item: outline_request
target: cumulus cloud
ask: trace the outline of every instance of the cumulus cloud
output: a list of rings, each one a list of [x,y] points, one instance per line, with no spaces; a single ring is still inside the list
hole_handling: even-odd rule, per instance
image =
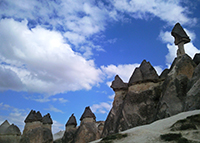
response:
[[[5,70],[10,72],[6,73],[12,75],[13,79],[10,79],[13,83],[12,87],[6,87],[3,89],[19,89],[16,87],[14,87],[15,83],[22,83],[17,85],[25,90],[25,91],[43,93],[51,94],[51,95],[68,91],[73,91],[83,89],[89,89],[96,84],[101,81],[100,77],[101,71],[95,67],[94,61],[83,58],[80,54],[75,52],[71,49],[70,45],[65,42],[61,34],[55,31],[51,31],[38,26],[34,28],[30,29],[27,26],[27,21],[25,20],[18,22],[12,19],[4,19],[0,21],[0,33],[1,37],[0,42],[0,61],[7,64],[1,64],[1,72],[5,74]]]

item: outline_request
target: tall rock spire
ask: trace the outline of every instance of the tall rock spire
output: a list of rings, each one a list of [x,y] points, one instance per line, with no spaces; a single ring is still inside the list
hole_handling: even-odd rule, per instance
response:
[[[96,116],[94,114],[91,110],[89,106],[85,108],[85,110],[80,119],[81,121],[85,118],[94,118],[92,119],[96,120]]]

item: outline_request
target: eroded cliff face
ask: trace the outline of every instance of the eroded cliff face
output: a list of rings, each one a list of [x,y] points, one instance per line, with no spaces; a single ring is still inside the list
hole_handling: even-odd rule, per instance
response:
[[[117,88],[118,86],[114,83],[118,83],[119,87],[123,87],[120,85],[126,85],[126,83],[123,84],[118,81],[124,82],[121,80],[117,80],[118,82],[113,81],[114,86],[111,86],[115,92],[115,97],[112,108],[105,122],[104,131],[103,129],[102,137],[138,126],[148,124],[160,119],[175,115],[181,112],[191,110],[200,109],[200,66],[198,58],[199,55],[192,59],[186,54],[185,55],[177,57],[174,61],[170,69],[165,69],[159,77],[150,63],[145,61],[145,60],[141,63],[140,67],[136,68],[127,85],[127,88]]]

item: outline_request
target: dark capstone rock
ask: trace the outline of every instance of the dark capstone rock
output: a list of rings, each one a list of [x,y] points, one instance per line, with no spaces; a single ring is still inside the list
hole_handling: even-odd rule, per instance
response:
[[[85,108],[85,110],[80,119],[81,121],[85,118],[94,118],[92,119],[96,120],[96,115],[95,117],[94,112],[93,114],[89,106]]]
[[[0,126],[0,134],[4,134],[5,130],[10,126],[10,124],[6,119]]]
[[[143,76],[143,80],[157,80],[159,78],[156,71],[153,67],[149,62],[145,62],[147,61],[145,60],[144,59],[139,68],[141,71]]]
[[[129,80],[129,85],[134,84],[132,83],[137,83],[138,82],[143,81],[143,77],[142,73],[139,68],[135,68],[135,69],[130,79]]]
[[[122,79],[117,75],[116,74],[115,79],[112,83],[111,87],[114,91],[121,90],[127,90],[128,86],[126,82],[125,84]]]
[[[38,110],[37,114],[36,111],[33,110],[32,109],[26,118],[24,122],[26,123],[31,122],[38,121],[42,121],[42,116],[40,112]]]
[[[174,43],[176,44],[174,45],[177,45],[182,42],[184,42],[185,45],[186,43],[190,42],[190,39],[180,24],[181,23],[176,23],[176,24],[172,30],[171,34],[175,39]]]
[[[197,66],[200,62],[200,53],[197,53],[197,55],[196,53],[193,59],[193,60],[196,64]]]
[[[72,125],[74,125],[76,127],[77,126],[77,122],[75,117],[73,113],[67,122],[65,126]]]
[[[153,82],[158,80],[159,79],[159,75],[158,77],[157,73],[151,64],[145,60],[143,60],[143,61],[140,66],[140,67],[135,69],[130,79],[129,78],[129,83],[127,84],[131,85],[135,83],[147,81],[153,81]]]
[[[165,69],[161,74],[159,77],[161,79],[165,79],[167,76],[169,72],[169,69]]]
[[[16,125],[13,124],[11,125],[6,129],[4,134],[7,135],[15,135],[20,136],[21,134],[20,130],[19,129]]]
[[[43,124],[53,124],[53,122],[49,113],[43,117],[42,120]]]

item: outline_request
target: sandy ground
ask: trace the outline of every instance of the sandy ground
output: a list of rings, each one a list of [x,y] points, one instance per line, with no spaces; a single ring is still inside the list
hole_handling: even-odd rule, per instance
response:
[[[200,114],[200,110],[195,110],[193,111],[183,112],[171,117],[164,119],[156,121],[148,125],[141,126],[137,127],[121,132],[123,135],[123,133],[127,133],[128,135],[127,137],[119,140],[115,140],[112,142],[117,143],[163,143],[165,142],[161,140],[160,137],[161,134],[165,134],[171,132],[169,128],[171,126],[177,121],[185,118],[192,115]],[[191,133],[189,132],[195,132],[191,130],[192,131],[185,131],[181,132],[183,136],[186,135],[190,135]],[[200,142],[200,139],[193,138],[195,137],[191,135],[191,137],[190,139],[195,141]],[[91,142],[93,143],[97,143],[102,139],[95,141]],[[179,130],[178,133],[180,132]],[[188,139],[188,136],[187,137]]]

